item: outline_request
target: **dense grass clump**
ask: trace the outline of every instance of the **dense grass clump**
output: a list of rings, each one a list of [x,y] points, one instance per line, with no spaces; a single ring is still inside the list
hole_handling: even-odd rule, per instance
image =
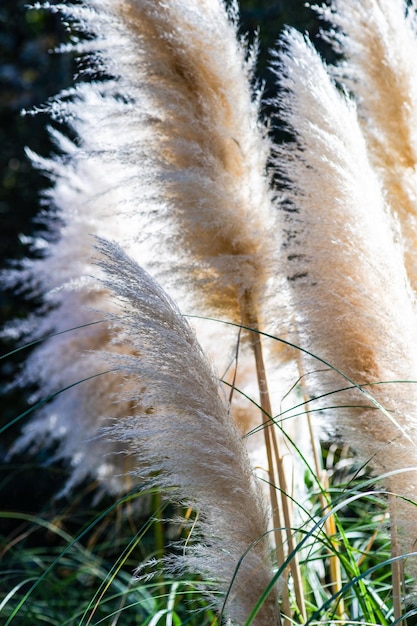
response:
[[[71,43],[62,49],[80,55],[76,82],[42,107],[54,124],[48,131],[56,153],[46,158],[27,149],[33,165],[49,178],[36,235],[26,239],[28,256],[2,273],[2,286],[33,301],[35,312],[8,322],[2,336],[19,344],[2,361],[24,352],[26,357],[12,387],[30,392],[30,407],[4,425],[3,433],[25,422],[4,456],[8,471],[1,488],[10,495],[30,471],[61,475],[41,496],[14,494],[12,506],[1,513],[3,573],[0,609],[5,625],[38,623],[87,626],[95,624],[279,626],[325,624],[416,624],[414,607],[417,525],[417,312],[415,250],[417,215],[416,148],[417,74],[409,59],[417,54],[417,3],[400,0],[333,0],[328,7],[312,7],[329,32],[321,36],[333,50],[334,65],[328,66],[309,39],[288,26],[281,34],[272,58],[267,100],[256,73],[257,41],[242,35],[237,4],[216,0],[82,0],[43,6],[68,22]]]
[[[70,502],[56,502],[36,515],[15,511],[2,511],[2,552],[1,613],[5,623],[71,625],[102,624],[216,624],[216,614],[208,607],[199,580],[164,576],[151,579],[132,580],[132,573],[138,564],[160,555],[160,550],[175,553],[172,542],[189,533],[183,526],[162,521],[172,516],[173,511],[164,507],[144,514],[150,502],[155,505],[156,493],[132,494],[115,503],[108,497],[92,508],[89,503],[97,496],[97,486],[86,484]],[[299,527],[300,561],[309,624],[346,623],[390,625],[394,622],[390,557],[389,521],[386,496],[374,481],[345,452],[333,445],[322,450],[328,480],[327,491],[320,491],[314,477],[305,472],[307,498],[303,506],[309,509],[309,519]],[[323,496],[330,499],[338,509],[334,517],[333,535],[326,528],[322,506]],[[408,624],[416,623],[411,598],[404,611],[408,610]],[[341,580],[334,580],[334,558],[341,564]],[[294,615],[295,623],[303,623]]]

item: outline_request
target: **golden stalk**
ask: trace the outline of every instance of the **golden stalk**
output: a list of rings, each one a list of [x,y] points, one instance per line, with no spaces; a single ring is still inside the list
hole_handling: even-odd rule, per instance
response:
[[[300,568],[292,531],[292,515],[283,460],[279,447],[279,443],[274,426],[272,409],[263,354],[258,322],[255,316],[250,313],[254,309],[248,305],[243,309],[246,309],[247,326],[252,329],[249,334],[252,349],[254,354],[261,407],[263,415],[264,433],[269,473],[270,494],[277,549],[282,540],[281,523],[277,514],[279,510],[277,492],[278,488],[281,495],[280,499],[284,521],[287,545],[289,554],[293,553],[293,557],[290,562],[290,569],[293,580],[296,600],[298,608],[303,620],[307,619]],[[283,554],[277,550],[278,563],[283,558]],[[251,297],[247,294],[244,303],[250,303]],[[280,529],[279,534],[276,529]]]
[[[401,596],[401,591],[402,569],[400,560],[396,560],[391,563],[392,579],[394,617],[395,621],[400,621],[402,613]],[[398,540],[397,525],[397,509],[396,496],[390,492],[388,500],[390,516],[391,555],[392,559],[401,555],[401,551]]]
[[[309,409],[309,401],[304,381],[305,374],[302,362],[298,354],[297,361],[303,395],[305,410],[309,432],[315,472],[317,479],[321,485],[319,497],[322,512],[324,515],[331,504],[325,494],[328,493],[328,475],[326,471],[323,467],[322,458],[319,452],[313,427]],[[334,539],[337,531],[334,514],[326,518],[324,526],[326,534],[331,544],[334,551],[329,553],[329,568],[331,588],[333,594],[339,594],[342,588],[342,581],[340,560],[336,553],[340,550],[338,544]],[[341,595],[336,608],[336,613],[339,619],[343,620],[345,613],[344,601]]]

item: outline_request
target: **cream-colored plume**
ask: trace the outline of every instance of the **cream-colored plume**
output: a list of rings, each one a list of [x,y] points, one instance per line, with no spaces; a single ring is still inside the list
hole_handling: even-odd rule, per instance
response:
[[[253,57],[246,61],[247,48],[238,38],[236,16],[227,12],[222,0],[176,0],[156,5],[153,0],[92,1],[83,15],[84,27],[100,34],[95,44],[102,54],[104,70],[116,76],[119,93],[130,101],[129,115],[119,122],[125,137],[132,137],[114,148],[114,157],[143,168],[137,194],[147,181],[152,202],[151,207],[144,207],[141,201],[135,212],[145,211],[153,223],[146,234],[154,239],[159,268],[164,262],[163,254],[171,253],[165,261],[171,277],[175,269],[179,270],[178,280],[194,290],[199,286],[197,299],[207,314],[207,305],[236,322],[242,322],[242,308],[253,307],[264,295],[266,278],[270,275],[276,248],[270,234],[275,217],[266,166],[270,145],[259,119],[259,96],[251,86]]]
[[[338,79],[345,83],[356,99],[361,126],[365,136],[370,158],[383,182],[389,203],[399,218],[401,225],[401,234],[404,244],[407,270],[413,287],[417,291],[417,72],[415,60],[417,56],[417,3],[403,0],[333,0],[330,7],[318,9],[319,13],[336,29],[329,37],[344,60],[332,70]]]
[[[105,285],[119,310],[108,316],[122,354],[119,358],[109,355],[109,368],[117,368],[129,385],[120,393],[135,409],[134,414],[116,422],[106,433],[119,445],[129,445],[129,455],[133,449],[139,477],[166,490],[169,499],[191,507],[198,513],[198,520],[182,556],[175,556],[165,562],[171,569],[191,572],[216,583],[210,598],[218,610],[224,606],[224,615],[239,625],[244,624],[272,578],[266,514],[241,436],[233,423],[224,394],[191,329],[174,304],[156,282],[116,245],[103,241],[99,243],[100,263],[106,272]],[[261,626],[278,625],[279,617],[276,593],[272,590],[252,623]]]
[[[65,115],[76,114],[71,116],[73,130],[85,139],[78,146],[56,132],[51,131],[61,155],[47,161],[31,153],[33,162],[51,177],[54,185],[47,193],[44,200],[50,207],[43,217],[48,234],[45,239],[37,238],[32,242],[38,249],[34,259],[25,259],[22,268],[4,273],[3,280],[8,286],[23,285],[26,290],[42,298],[43,304],[39,312],[30,319],[10,326],[7,332],[21,335],[28,341],[59,333],[41,341],[26,360],[21,374],[15,384],[23,387],[36,386],[31,398],[34,405],[41,403],[33,419],[26,425],[12,452],[28,447],[36,449],[44,445],[58,444],[53,458],[69,460],[71,472],[66,488],[70,488],[87,477],[95,477],[106,490],[115,493],[129,489],[131,484],[125,473],[131,469],[128,457],[122,458],[117,447],[96,439],[97,431],[113,416],[125,415],[130,405],[116,402],[118,383],[116,374],[100,375],[107,368],[94,351],[114,349],[107,325],[95,310],[110,298],[103,288],[97,289],[88,278],[92,273],[91,258],[95,235],[112,237],[130,249],[132,224],[125,212],[124,198],[116,182],[124,166],[107,162],[101,157],[98,145],[106,133],[98,134],[94,125],[100,123],[100,115],[107,118],[108,110],[102,98],[99,86],[92,85],[87,88],[81,86],[74,101],[65,105]],[[86,134],[91,132],[92,136],[86,144]]]
[[[283,250],[297,332],[295,339],[303,349],[320,358],[304,356],[305,381],[312,397],[311,408],[322,407],[324,417],[328,417],[364,462],[369,462],[379,473],[405,471],[386,479],[384,485],[394,492],[412,499],[417,497],[417,321],[415,300],[405,271],[402,250],[396,240],[396,229],[377,176],[371,166],[353,102],[338,92],[319,56],[300,34],[288,30],[276,66],[281,94],[279,103],[282,116],[295,142],[283,145],[277,154],[277,167],[288,184],[281,208],[282,229],[288,234]],[[417,538],[417,508],[400,504],[399,521],[403,534],[403,549],[411,548]]]

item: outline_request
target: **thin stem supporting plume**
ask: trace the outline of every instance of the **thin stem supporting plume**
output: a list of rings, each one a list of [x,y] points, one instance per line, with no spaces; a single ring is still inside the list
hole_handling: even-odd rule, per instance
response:
[[[261,339],[259,335],[256,321],[249,318],[246,322],[254,330],[249,334],[255,359],[258,384],[260,392],[260,404],[263,414],[264,431],[270,479],[270,491],[273,519],[276,531],[281,528],[281,520],[278,512],[281,507],[283,517],[288,554],[295,552],[290,564],[290,568],[293,578],[296,601],[302,618],[306,620],[306,615],[303,588],[297,553],[296,554],[293,533],[293,518],[288,495],[288,488],[282,456],[279,449],[279,442],[275,430],[272,426],[272,409],[263,354]],[[283,533],[276,532],[277,549],[283,542]],[[281,506],[279,507],[277,495],[277,488],[279,489]],[[277,556],[282,559],[282,549]],[[278,561],[282,563],[283,559]]]

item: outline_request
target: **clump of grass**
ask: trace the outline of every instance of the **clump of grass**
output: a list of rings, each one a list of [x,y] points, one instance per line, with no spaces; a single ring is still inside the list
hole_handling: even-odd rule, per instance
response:
[[[132,570],[139,560],[153,555],[153,517],[143,517],[142,526],[138,528],[137,504],[143,494],[134,494],[100,511],[84,508],[81,512],[73,506],[55,510],[44,511],[42,517],[16,512],[2,512],[1,518],[15,524],[15,528],[6,536],[2,537],[2,559],[3,567],[1,612],[3,623],[72,625],[133,623],[148,624],[166,623],[177,624],[184,620],[191,624],[211,624],[214,618],[197,588],[197,582],[192,580],[173,581],[135,582],[132,578]],[[79,529],[74,537],[68,529],[74,526]],[[132,535],[133,522],[138,530]]]
[[[407,585],[402,565],[411,561],[416,529],[415,479],[417,463],[415,438],[417,314],[408,254],[399,241],[392,187],[377,173],[382,164],[372,153],[374,136],[358,118],[354,102],[337,88],[329,71],[309,42],[290,29],[282,37],[275,67],[279,84],[278,112],[293,140],[275,147],[260,114],[261,91],[252,78],[255,54],[238,35],[237,6],[226,7],[222,1],[88,0],[54,7],[89,37],[73,46],[87,57],[100,80],[80,82],[49,105],[52,116],[70,123],[75,141],[51,130],[61,155],[48,160],[31,154],[33,161],[55,181],[45,198],[56,211],[44,220],[52,236],[46,241],[33,240],[37,257],[4,274],[4,285],[23,285],[44,300],[36,318],[10,327],[8,335],[19,332],[36,345],[16,384],[40,384],[33,398],[38,411],[11,452],[55,444],[54,459],[68,460],[71,471],[64,495],[91,475],[113,496],[135,486],[141,493],[113,505],[73,535],[62,528],[62,520],[9,512],[56,539],[53,550],[25,541],[30,527],[5,538],[8,590],[1,604],[8,625],[20,619],[82,625],[131,620],[146,624],[225,623],[262,626],[322,623],[396,624],[413,617],[412,609],[404,616]],[[339,475],[344,456],[323,467],[313,417],[337,429],[351,443],[363,467],[372,466],[375,478],[349,468]],[[182,313],[165,291],[169,290],[201,316],[195,332],[201,335],[205,316],[219,316],[213,352],[230,361],[224,375],[227,395]],[[256,467],[252,467],[244,445],[257,431],[264,435]],[[150,489],[153,514],[138,531],[139,503]],[[101,537],[115,530],[114,511],[123,511],[115,547]],[[271,153],[284,194],[275,192],[271,170]],[[375,1],[365,3],[370,16],[380,11]],[[239,396],[248,400],[245,410],[234,409]],[[129,574],[138,564],[140,577],[134,583]],[[166,501],[177,507],[174,515],[165,513]],[[260,486],[263,482],[269,503],[268,515]],[[408,35],[413,23],[402,11]],[[154,544],[144,548],[152,528]],[[237,328],[237,340],[225,331]],[[309,436],[300,438],[299,423]],[[142,258],[150,274],[136,262]]]
[[[155,516],[140,514],[140,501],[146,494],[133,494],[116,503],[90,509],[88,503],[94,492],[87,486],[79,499],[68,504],[54,504],[37,515],[6,511],[1,514],[2,522],[9,520],[9,530],[2,537],[1,613],[4,623],[17,624],[43,623],[56,625],[119,624],[125,623],[210,625],[218,623],[216,615],[208,605],[197,579],[161,576],[157,581],[132,580],[132,572],[138,562],[147,560],[155,554],[154,532]],[[390,624],[394,622],[393,613],[387,502],[384,492],[372,478],[344,451],[332,446],[330,450],[323,448],[323,456],[330,481],[325,494],[334,504],[337,530],[333,538],[326,535],[320,488],[311,472],[305,471],[307,497],[302,506],[308,512],[307,519],[299,528],[300,565],[304,589],[308,624]],[[340,560],[342,575],[341,593],[333,590],[329,560],[332,555]],[[181,533],[181,527],[171,527],[167,522],[164,526],[166,550],[172,554],[177,548],[167,545]],[[344,604],[344,616],[338,616],[338,607],[342,599]],[[304,623],[296,613],[290,622]],[[409,616],[412,624],[413,609],[409,607]],[[171,515],[168,511],[163,511],[162,518]]]

